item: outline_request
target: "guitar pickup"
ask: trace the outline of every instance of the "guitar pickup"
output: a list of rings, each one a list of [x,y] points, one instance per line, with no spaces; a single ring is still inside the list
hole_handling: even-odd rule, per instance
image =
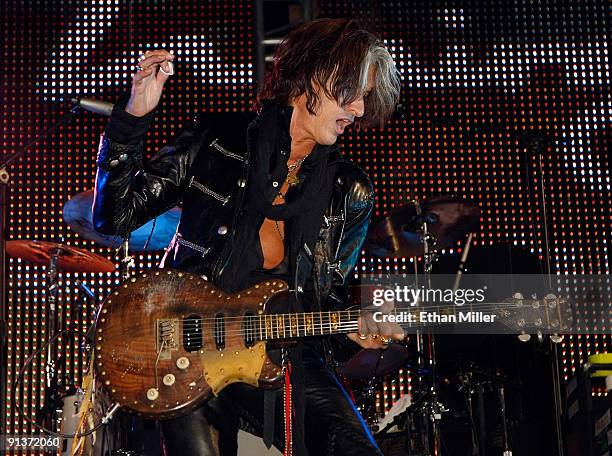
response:
[[[183,348],[188,352],[192,352],[197,351],[203,348],[203,318],[195,313],[183,318],[182,324],[183,332],[182,340],[183,338]]]
[[[223,313],[219,313],[215,315],[214,322],[214,337],[215,343],[217,350],[223,350],[225,347],[225,340],[226,336],[225,331],[225,317]]]
[[[170,352],[178,350],[178,341],[179,319],[158,319],[156,323],[156,352],[160,354],[158,359],[171,359],[171,356]]]

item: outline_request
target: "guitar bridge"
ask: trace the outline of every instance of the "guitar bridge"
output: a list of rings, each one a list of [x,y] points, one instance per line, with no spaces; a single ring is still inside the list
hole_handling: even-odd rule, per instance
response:
[[[178,337],[179,319],[158,319],[156,325],[156,352],[159,353],[159,359],[171,359],[171,351],[175,351],[178,350]]]

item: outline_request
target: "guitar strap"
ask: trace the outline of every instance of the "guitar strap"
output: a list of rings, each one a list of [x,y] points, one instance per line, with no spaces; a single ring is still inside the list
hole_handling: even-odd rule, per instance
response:
[[[293,422],[294,414],[292,394],[291,375],[292,367],[291,362],[287,356],[284,356],[283,366],[284,378],[284,419],[285,441],[285,447],[284,456],[293,456]]]
[[[275,416],[276,390],[264,390],[264,416],[263,439],[265,446],[269,449],[271,448],[274,438],[275,420]]]

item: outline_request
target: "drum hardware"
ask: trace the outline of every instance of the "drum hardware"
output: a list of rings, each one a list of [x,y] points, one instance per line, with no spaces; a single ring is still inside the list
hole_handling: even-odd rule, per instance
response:
[[[479,368],[475,363],[469,363],[464,371],[458,375],[458,382],[457,391],[462,392],[465,397],[472,430],[472,455],[486,456],[486,450],[485,443],[487,439],[486,430],[485,400],[484,395],[485,390],[496,392],[499,415],[501,426],[501,446],[503,456],[512,456],[513,452],[510,447],[506,409],[505,391],[506,385],[520,388],[520,383],[498,372],[492,372]],[[476,399],[478,426],[474,417],[474,395]]]
[[[52,242],[46,242],[35,240],[12,240],[6,242],[7,253],[12,256],[26,260],[34,264],[44,266],[48,266],[48,273],[49,279],[53,279],[58,270],[68,272],[103,273],[115,272],[115,266],[113,262],[99,255],[84,249]]]
[[[428,421],[431,425],[433,442],[429,440],[429,434],[425,432],[421,434],[422,447],[426,452],[431,451],[434,456],[440,454],[441,445],[439,421],[442,417],[442,413],[449,410],[439,401],[436,389],[436,366],[435,337],[433,333],[428,333],[428,366],[431,370],[431,382],[429,386],[429,395],[425,394],[418,410],[424,429],[429,429]],[[441,219],[434,214],[423,213],[422,207],[418,202],[414,202],[416,212],[421,225],[420,229],[422,242],[425,275],[428,288],[431,288],[431,273],[433,264],[437,257],[435,248],[437,239],[434,233],[430,232],[429,221],[433,225]],[[425,343],[423,331],[419,330],[416,335],[418,352],[422,352]],[[424,377],[418,376],[418,384],[425,384]],[[422,357],[420,361],[426,361]],[[424,363],[419,366],[425,367]],[[418,274],[417,277],[417,287],[418,285]],[[428,396],[430,400],[425,400]]]
[[[134,257],[129,252],[138,252],[162,250],[170,243],[177,229],[181,214],[181,208],[174,207],[138,228],[132,231],[125,237],[102,234],[95,229],[93,224],[92,211],[94,196],[93,189],[75,195],[63,205],[63,219],[71,229],[84,238],[93,241],[102,246],[116,248],[116,252],[120,257],[120,274],[123,281],[130,278],[135,267]]]
[[[465,236],[478,229],[481,210],[476,203],[466,201],[454,196],[444,195],[426,199],[420,203],[416,201],[395,209],[377,221],[373,222],[366,238],[365,248],[368,253],[380,258],[419,257],[424,255],[426,245],[430,253],[451,246]]]
[[[85,334],[72,327],[64,327],[60,316],[61,311],[57,297],[61,284],[59,277],[59,271],[99,273],[115,271],[114,264],[105,258],[83,249],[56,243],[31,240],[14,240],[6,242],[8,254],[41,266],[47,264],[46,323],[48,330],[48,337],[43,346],[30,355],[18,374],[14,385],[15,390],[22,380],[25,371],[35,357],[46,351],[46,382],[44,405],[36,412],[36,422],[31,421],[28,417],[23,416],[23,412],[17,405],[17,410],[28,423],[47,434],[65,438],[60,454],[69,455],[80,418],[78,414],[84,391],[74,385],[64,372],[65,379],[60,379],[62,367],[65,363],[65,358],[58,355],[57,342],[65,335],[85,336],[80,348],[90,354],[93,343],[93,331],[96,327],[92,324]],[[75,282],[84,300],[95,300],[94,292],[78,278]],[[78,305],[74,306],[69,321],[76,322],[76,316],[82,307],[82,299],[77,299]],[[105,416],[105,421],[83,435],[91,434],[111,418],[114,409]]]
[[[120,261],[121,276],[124,281],[130,278],[131,274],[131,270],[135,269],[135,264],[134,257],[129,254],[129,238],[127,237],[123,239],[120,249],[122,257]]]
[[[57,294],[60,283],[58,279],[59,270],[74,272],[90,272],[94,273],[111,272],[115,269],[112,262],[101,256],[79,248],[51,242],[45,242],[34,240],[12,240],[6,242],[7,252],[11,256],[23,259],[32,263],[40,265],[48,265],[46,270],[47,280],[47,301],[46,324],[48,336],[46,371],[46,388],[50,391],[56,389],[52,383],[56,382],[57,367],[55,361],[57,357],[56,349],[50,342],[53,336],[62,331],[61,318],[58,318],[59,309],[57,305]]]
[[[366,239],[366,251],[378,257],[423,257],[426,286],[431,289],[431,276],[432,268],[438,257],[438,250],[452,245],[467,234],[468,236],[454,284],[454,290],[458,288],[469,251],[474,231],[478,228],[481,211],[478,205],[453,196],[446,195],[427,199],[422,202],[414,201],[410,204],[400,207],[373,224]],[[435,337],[431,332],[425,334],[419,329],[416,333],[417,365],[417,388],[412,390],[416,401],[412,410],[423,429],[428,430],[420,435],[421,441],[416,443],[409,439],[411,452],[422,451],[426,454],[441,454],[440,422],[442,414],[449,410],[440,400],[437,393]],[[417,287],[419,279],[417,263],[415,260],[415,276]],[[431,373],[427,378],[419,374],[419,370],[426,370]],[[412,426],[416,424],[413,419]]]
[[[34,429],[48,435],[60,437],[66,439],[88,436],[96,432],[103,426],[108,424],[119,407],[119,404],[113,403],[104,414],[100,422],[87,431],[79,433],[59,431],[54,430],[61,427],[62,420],[55,418],[48,423],[44,415],[46,404],[37,412],[37,418],[35,422],[28,416],[24,412],[18,401],[16,402],[15,407],[18,414],[24,421]],[[85,337],[85,334],[79,331],[68,331],[68,329],[63,329],[55,334],[39,348],[33,351],[24,362],[16,376],[12,388],[14,392],[18,392],[18,388],[23,387],[23,377],[35,358],[48,349],[49,345],[55,343],[60,337],[69,333],[73,336],[81,337]],[[70,408],[71,404],[69,396],[76,394],[78,399],[81,393],[79,388],[72,389],[64,387],[64,395],[55,394],[52,398],[55,409],[51,411],[59,413],[64,410],[65,405]],[[49,426],[58,425],[53,430]],[[72,405],[75,406],[76,400],[72,400]],[[53,380],[52,385],[58,383]],[[52,391],[59,391],[59,387]],[[55,451],[51,454],[56,455]]]
[[[5,238],[5,234],[8,233],[7,227],[8,189],[11,182],[11,175],[9,171],[9,165],[22,157],[27,161],[27,153],[30,148],[47,137],[61,126],[67,125],[81,112],[78,107],[74,107],[68,111],[63,113],[59,119],[37,136],[26,143],[23,147],[7,156],[6,155],[0,163],[0,355],[4,356],[5,352],[7,336],[7,331],[5,309],[7,308],[6,301],[6,267],[5,254],[8,253],[8,244]],[[5,403],[5,392],[7,388],[6,381],[6,369],[0,369],[0,403]],[[0,433],[4,433],[4,421],[0,419]],[[44,264],[49,262],[47,258]]]
[[[84,340],[81,345],[81,350],[85,353],[90,354],[93,347],[94,339],[95,324],[92,323],[85,334]],[[93,305],[93,307],[96,307],[95,302],[95,296],[93,292],[86,284],[81,281],[77,279],[74,283],[85,293],[85,299],[90,301]],[[96,314],[96,318],[94,321],[98,318]]]

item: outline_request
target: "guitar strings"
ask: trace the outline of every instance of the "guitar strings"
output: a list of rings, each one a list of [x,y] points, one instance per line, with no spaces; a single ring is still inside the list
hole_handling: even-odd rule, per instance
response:
[[[248,317],[253,318],[271,317],[281,316],[291,318],[291,316],[296,315],[300,318],[305,315],[320,316],[330,317],[332,315],[342,315],[354,313],[358,316],[362,312],[370,312],[373,310],[365,309],[350,309],[348,310],[314,312],[292,313],[264,314],[256,314],[250,315],[246,314],[235,316],[224,316],[222,312],[218,312],[217,316],[209,317],[202,317],[179,319],[184,322],[194,321],[195,322],[212,321],[220,319],[227,320],[243,319]],[[509,303],[487,303],[476,306],[466,307],[461,306],[454,312],[459,312],[493,310],[518,309],[522,309],[531,311],[540,309]],[[444,306],[435,306],[423,306],[411,307],[404,309],[396,309],[390,314],[397,315],[398,311],[403,312],[425,312],[429,310],[439,310]],[[549,313],[557,313],[557,308],[549,308]]]

